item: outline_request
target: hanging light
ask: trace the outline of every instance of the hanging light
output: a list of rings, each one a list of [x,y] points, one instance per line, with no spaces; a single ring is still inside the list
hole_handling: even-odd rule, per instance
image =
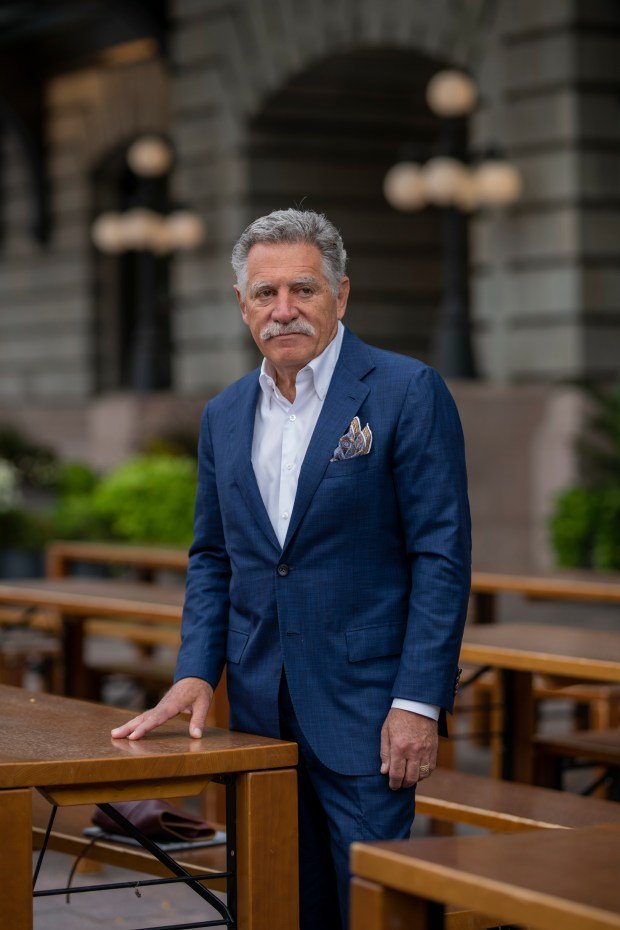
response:
[[[423,170],[418,163],[407,161],[403,161],[390,168],[385,176],[383,184],[384,195],[393,208],[403,211],[408,211],[422,209],[427,203]]]
[[[479,204],[479,197],[476,173],[470,169],[466,167],[462,174],[455,192],[455,205],[464,212],[473,212]]]
[[[91,229],[91,238],[97,248],[101,251],[107,254],[118,254],[123,251],[125,247],[124,228],[124,219],[122,214],[110,211],[102,214],[93,222]]]
[[[466,182],[464,178],[467,174],[468,170],[462,162],[455,158],[444,156],[437,156],[430,159],[423,168],[426,195],[429,201],[439,206],[451,206],[458,202],[459,192]]]
[[[173,158],[172,148],[162,137],[154,136],[144,136],[135,141],[129,148],[127,152],[127,162],[134,173],[141,177],[158,177],[167,173],[171,166]]]
[[[476,183],[479,203],[484,206],[497,207],[509,206],[518,200],[522,192],[523,185],[521,176],[516,167],[502,157],[492,157],[484,160],[476,170]]]
[[[129,250],[151,250],[157,241],[161,226],[164,222],[164,217],[152,210],[141,207],[135,207],[125,213],[123,219],[125,248]]]
[[[167,231],[174,249],[187,250],[193,249],[200,245],[204,240],[206,232],[205,224],[197,214],[185,209],[178,209],[168,216],[166,222]]]
[[[470,76],[462,71],[454,69],[446,69],[438,72],[431,78],[426,89],[426,99],[431,110],[439,116],[446,118],[465,116],[473,110],[476,104],[478,95],[476,84]]]

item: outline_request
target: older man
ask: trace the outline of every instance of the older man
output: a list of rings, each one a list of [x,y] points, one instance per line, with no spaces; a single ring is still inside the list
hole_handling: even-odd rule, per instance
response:
[[[261,366],[207,403],[202,420],[194,540],[190,552],[181,646],[174,685],[158,706],[113,732],[134,740],[184,709],[191,711],[190,734],[199,738],[213,692],[227,662],[232,728],[296,740],[299,745],[301,930],[333,930],[347,926],[348,847],[352,841],[407,837],[413,820],[415,783],[431,774],[436,761],[438,718],[452,709],[469,586],[470,560],[469,518],[462,434],[454,403],[439,375],[421,362],[367,346],[342,326],[349,293],[345,251],[337,230],[325,217],[309,211],[285,210],[258,219],[246,229],[235,246],[232,259],[241,314],[264,358]]]

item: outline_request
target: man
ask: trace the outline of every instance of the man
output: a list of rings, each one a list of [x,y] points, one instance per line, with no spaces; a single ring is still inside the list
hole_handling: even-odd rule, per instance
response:
[[[413,818],[415,784],[434,770],[437,748],[437,717],[452,708],[458,675],[457,664],[469,590],[470,558],[469,518],[462,434],[454,403],[439,375],[419,361],[368,347],[342,326],[349,292],[345,253],[339,233],[326,218],[309,211],[285,210],[258,219],[245,230],[233,250],[235,290],[243,318],[265,359],[260,367],[208,402],[202,417],[194,540],[190,553],[180,652],[173,687],[158,705],[112,733],[135,740],[184,709],[191,713],[190,735],[200,737],[205,716],[226,661],[232,728],[298,741],[299,747],[301,930],[347,928],[348,848],[352,841],[408,837]]]

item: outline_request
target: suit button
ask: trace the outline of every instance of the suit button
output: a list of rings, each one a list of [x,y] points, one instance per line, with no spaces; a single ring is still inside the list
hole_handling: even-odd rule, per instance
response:
[[[285,564],[279,564],[277,568],[277,573],[282,577],[284,577],[288,575],[289,571],[289,566]]]

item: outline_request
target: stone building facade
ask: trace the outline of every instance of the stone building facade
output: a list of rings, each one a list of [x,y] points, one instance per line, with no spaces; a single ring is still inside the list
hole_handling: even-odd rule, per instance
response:
[[[455,387],[467,425],[476,430],[479,405],[512,403],[524,431],[522,473],[527,475],[529,508],[542,512],[540,480],[531,488],[536,439],[527,422],[546,423],[561,477],[571,472],[565,448],[575,418],[559,384],[582,378],[610,378],[617,372],[620,342],[620,7],[615,0],[326,0],[172,0],[168,59],[140,50],[54,77],[46,86],[45,117],[52,224],[51,242],[42,248],[29,236],[31,201],[21,148],[11,133],[3,138],[2,198],[5,232],[0,259],[0,414],[38,422],[43,434],[55,430],[44,410],[54,408],[67,449],[87,449],[83,431],[101,430],[118,415],[119,396],[99,390],[95,373],[102,321],[96,326],[95,255],[89,232],[94,216],[93,175],[110,152],[146,131],[168,135],[176,154],[170,194],[202,215],[208,231],[204,244],[192,254],[176,255],[170,266],[172,393],[180,398],[204,398],[247,371],[258,360],[232,299],[229,257],[232,242],[247,222],[259,213],[300,203],[326,212],[341,229],[349,252],[353,288],[348,320],[354,330],[373,343],[427,358],[441,289],[443,255],[438,213],[398,214],[386,204],[381,187],[384,173],[411,145],[432,147],[439,129],[422,96],[429,76],[444,65],[470,69],[480,89],[480,104],[471,118],[470,137],[474,147],[498,141],[524,177],[524,195],[517,206],[503,213],[477,213],[471,219],[471,291],[476,351],[483,382]],[[144,399],[132,398],[120,419],[136,424],[143,420]],[[161,417],[152,421],[165,423],[170,407],[159,398]],[[534,382],[535,401],[516,386]]]

